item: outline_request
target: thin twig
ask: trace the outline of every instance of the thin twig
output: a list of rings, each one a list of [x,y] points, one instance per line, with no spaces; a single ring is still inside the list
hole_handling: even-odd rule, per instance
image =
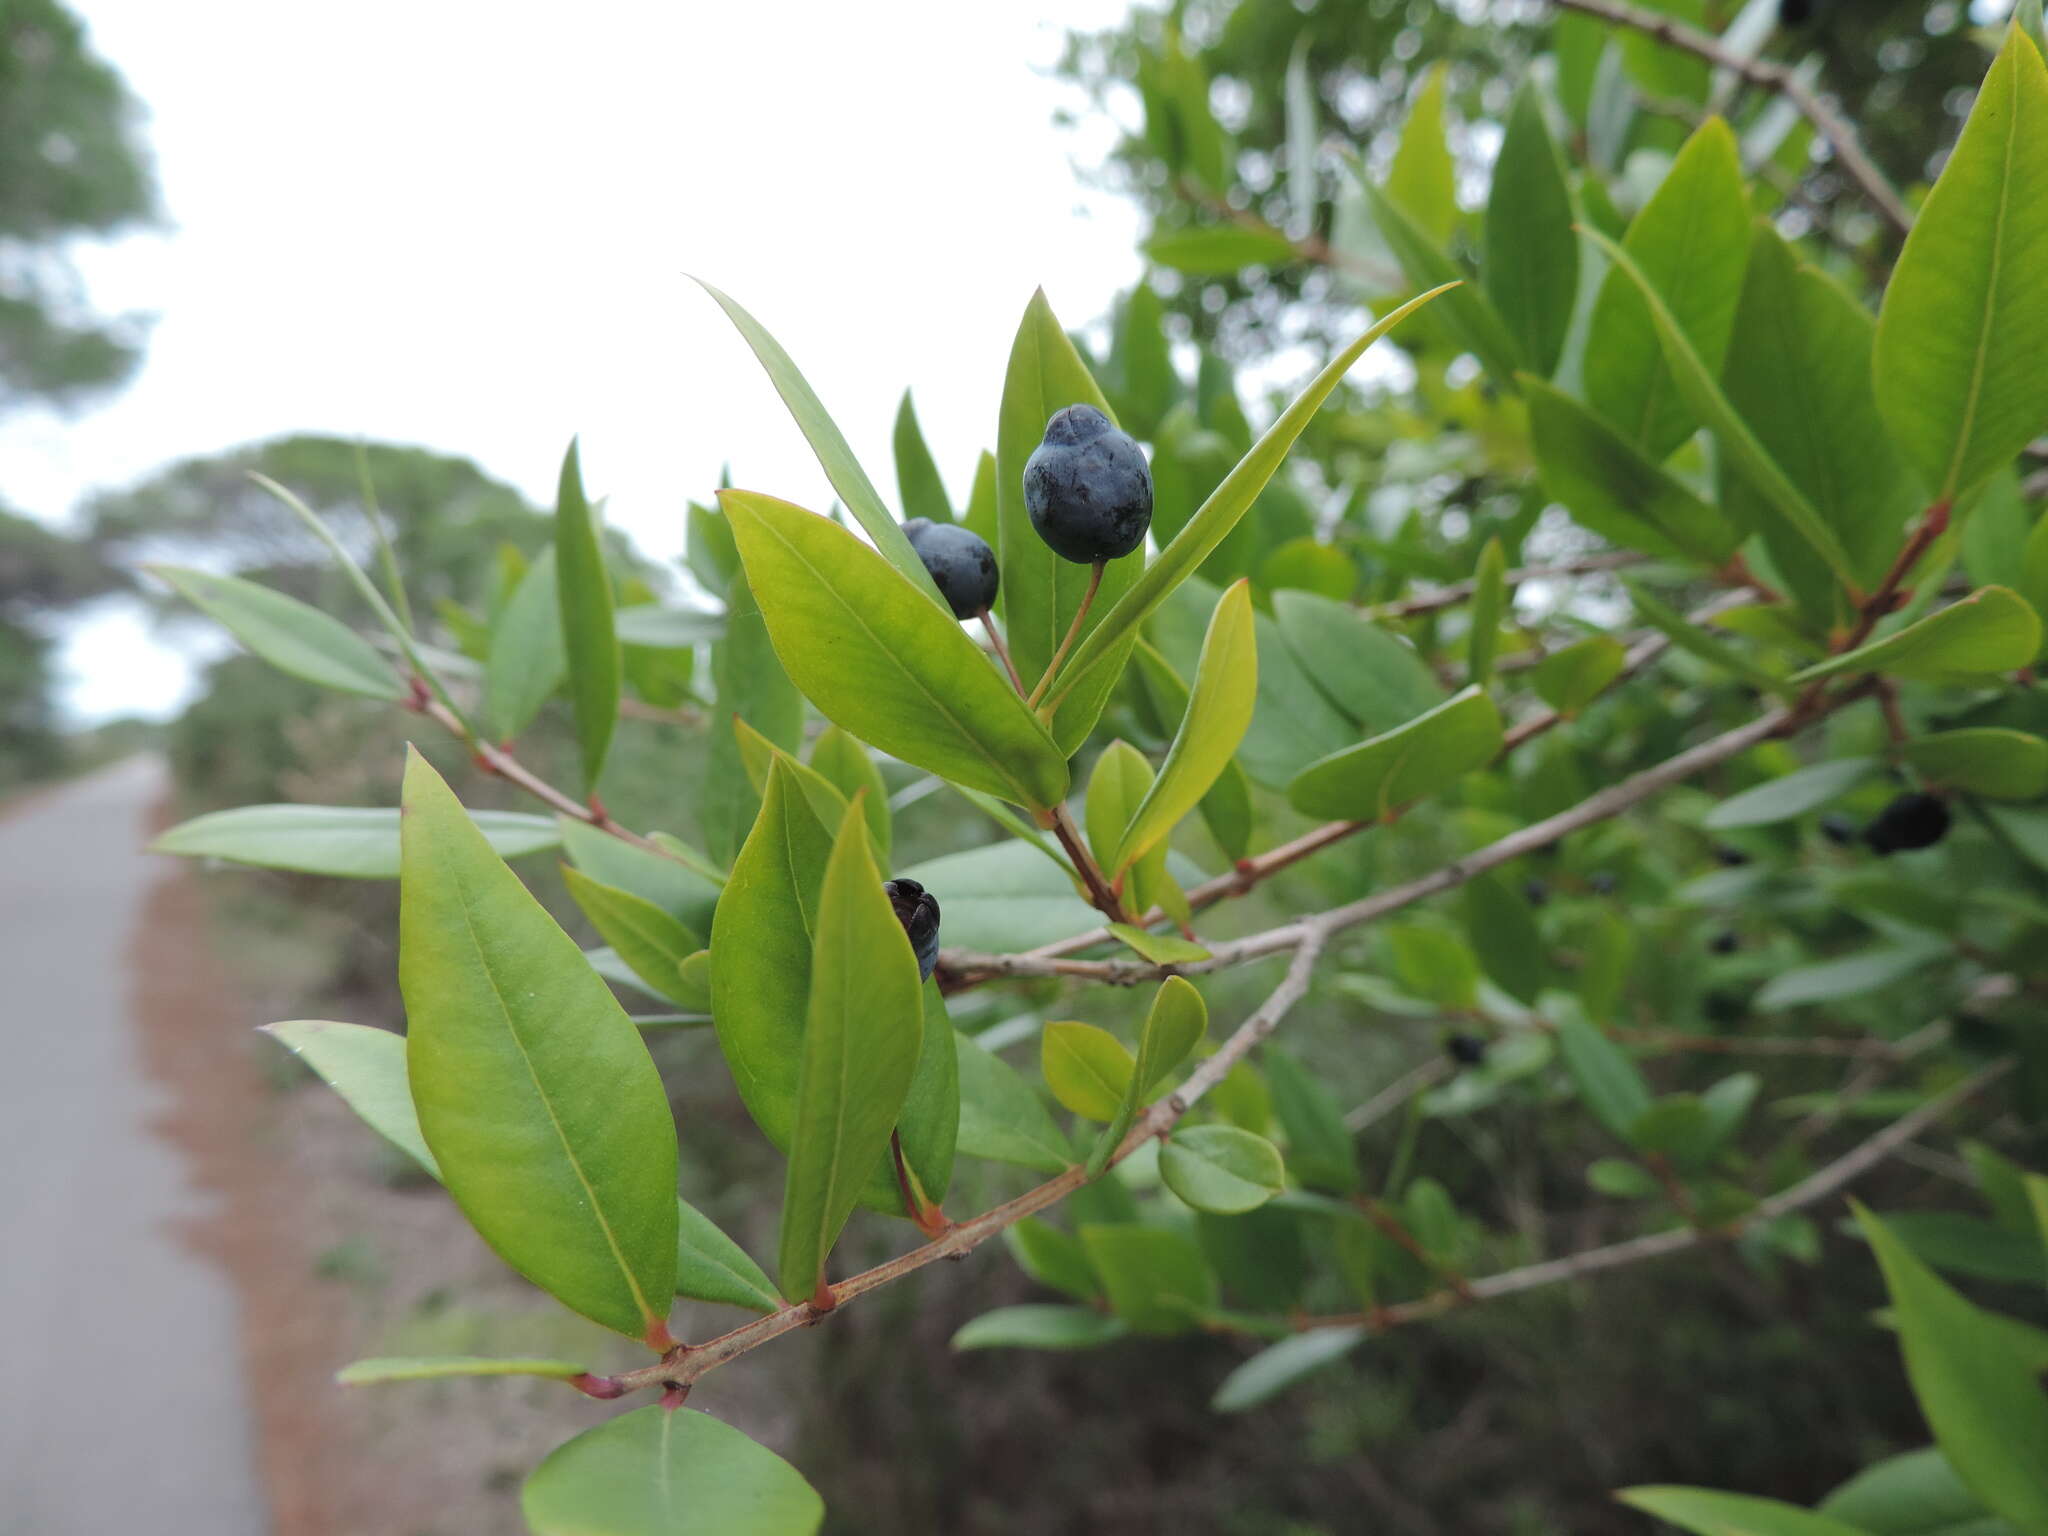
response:
[[[1913,217],[1889,181],[1861,145],[1851,125],[1791,68],[1771,61],[1741,56],[1728,50],[1717,37],[1681,21],[1619,0],[1554,0],[1558,6],[1635,30],[1664,44],[1694,54],[1756,86],[1781,94],[1806,118],[1829,145],[1842,168],[1896,233],[1903,235],[1912,228]]]
[[[1649,557],[1633,552],[1607,552],[1552,564],[1530,566],[1506,571],[1502,581],[1511,586],[1534,580],[1559,578],[1614,571],[1642,563]],[[1365,607],[1360,611],[1369,619],[1378,620],[1407,618],[1440,610],[1468,600],[1477,589],[1476,579],[1467,579],[1413,597]]]

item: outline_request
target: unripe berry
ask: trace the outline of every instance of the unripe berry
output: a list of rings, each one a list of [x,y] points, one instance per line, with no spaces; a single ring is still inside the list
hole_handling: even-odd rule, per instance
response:
[[[929,979],[936,964],[939,948],[940,906],[918,881],[907,879],[895,879],[886,882],[884,888],[889,896],[894,912],[910,941],[918,962],[921,981]]]
[[[985,540],[967,528],[954,524],[941,524],[916,517],[903,523],[903,530],[913,550],[932,577],[940,593],[957,619],[968,620],[993,606],[1000,578],[994,553]]]
[[[1138,444],[1093,406],[1077,403],[1054,414],[1048,422],[1043,440],[1027,461],[1023,474],[1024,501],[1035,531],[1058,556],[1077,563],[1092,564],[1125,556],[1141,546],[1153,515],[1153,490],[1150,469]]]

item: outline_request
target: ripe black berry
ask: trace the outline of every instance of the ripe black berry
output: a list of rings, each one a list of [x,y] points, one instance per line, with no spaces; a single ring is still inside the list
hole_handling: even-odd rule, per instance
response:
[[[1951,815],[1945,803],[1937,797],[1921,792],[1909,792],[1893,799],[1865,829],[1863,835],[1866,844],[1881,857],[1902,850],[1924,849],[1940,841],[1951,826]]]
[[[1048,422],[1042,442],[1027,461],[1023,474],[1024,498],[1035,531],[1058,556],[1077,563],[1092,564],[1126,556],[1142,544],[1153,513],[1153,488],[1149,467],[1136,442],[1093,406],[1076,404],[1055,413]]]
[[[1711,938],[1708,946],[1712,952],[1718,955],[1732,954],[1738,949],[1740,942],[1739,936],[1734,931],[1724,931]]]
[[[1530,879],[1525,883],[1524,890],[1525,900],[1532,906],[1542,907],[1549,900],[1549,889],[1547,884],[1539,879]]]
[[[1853,818],[1840,814],[1832,814],[1822,818],[1819,824],[1823,835],[1838,846],[1845,846],[1854,842],[1859,832]]]
[[[918,881],[895,878],[885,883],[884,889],[889,895],[894,912],[909,938],[919,965],[921,980],[928,980],[935,966],[939,948],[940,906]]]
[[[903,531],[957,619],[967,620],[991,608],[998,590],[999,576],[995,555],[989,545],[970,529],[954,524],[940,524],[918,517],[904,522]]]
[[[1477,1066],[1484,1062],[1487,1051],[1486,1041],[1480,1037],[1467,1033],[1456,1033],[1446,1039],[1446,1050],[1455,1063],[1466,1066]]]
[[[1751,862],[1750,855],[1739,849],[1726,845],[1721,845],[1714,848],[1714,856],[1719,863],[1730,868],[1745,866]]]

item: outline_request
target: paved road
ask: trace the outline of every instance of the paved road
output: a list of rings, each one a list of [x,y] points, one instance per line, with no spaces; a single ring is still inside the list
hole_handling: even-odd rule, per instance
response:
[[[161,765],[141,758],[115,766],[32,803],[0,822],[0,1364],[0,1532],[8,1536],[256,1536],[269,1526],[257,1488],[232,1289],[224,1273],[182,1249],[169,1224],[204,1213],[203,1197],[186,1185],[181,1156],[147,1129],[163,1098],[143,1074],[123,958],[148,887],[167,864],[138,852],[145,814],[162,787]]]

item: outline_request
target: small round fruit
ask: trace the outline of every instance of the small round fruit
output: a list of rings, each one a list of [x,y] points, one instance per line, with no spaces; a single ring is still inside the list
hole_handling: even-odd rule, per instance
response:
[[[1723,866],[1733,868],[1745,866],[1751,862],[1751,856],[1742,850],[1728,845],[1721,845],[1714,848],[1714,857]]]
[[[1739,937],[1734,931],[1724,931],[1711,938],[1708,948],[1716,955],[1726,955],[1734,953],[1739,947],[1740,941]]]
[[[967,621],[992,607],[1000,582],[994,551],[979,535],[957,524],[940,524],[916,517],[903,523],[904,533],[956,618]]]
[[[1951,826],[1951,815],[1944,800],[1923,792],[1909,792],[1893,799],[1864,830],[1864,841],[1877,855],[1886,856],[1898,851],[1923,849],[1939,843]]]
[[[1077,563],[1094,564],[1128,555],[1142,544],[1153,514],[1153,489],[1150,469],[1137,443],[1093,406],[1078,404],[1064,408],[1049,418],[1043,440],[1025,463],[1022,488],[1032,525],[1043,541],[1060,557]]]
[[[1549,898],[1549,887],[1543,880],[1531,878],[1525,883],[1523,893],[1529,905],[1539,907],[1545,905]]]
[[[1453,1061],[1463,1066],[1477,1066],[1483,1064],[1487,1053],[1487,1043],[1483,1038],[1469,1033],[1456,1033],[1446,1039],[1446,1049]]]
[[[892,879],[884,885],[896,916],[908,936],[919,965],[921,981],[929,979],[935,966],[939,948],[940,906],[918,881],[907,879]]]

